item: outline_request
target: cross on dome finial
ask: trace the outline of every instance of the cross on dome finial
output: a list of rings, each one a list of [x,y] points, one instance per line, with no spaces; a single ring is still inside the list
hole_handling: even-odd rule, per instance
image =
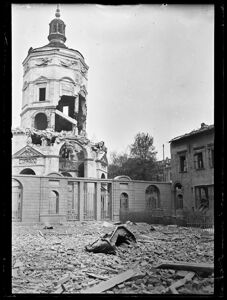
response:
[[[57,4],[57,7],[55,15],[58,19],[60,17],[60,13],[59,4]]]

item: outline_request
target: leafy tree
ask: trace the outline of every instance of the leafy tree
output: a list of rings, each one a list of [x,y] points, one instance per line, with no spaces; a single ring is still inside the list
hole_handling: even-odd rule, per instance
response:
[[[156,162],[156,153],[155,148],[153,144],[153,137],[146,133],[138,133],[135,137],[134,143],[129,147],[131,148],[130,155],[125,154],[127,153],[119,154],[115,153],[117,152],[112,152],[110,156],[109,175],[110,178],[113,178],[119,175],[127,175],[133,179],[138,180],[159,180],[159,176],[160,172],[158,165]]]
[[[147,133],[140,133],[140,132],[135,136],[135,140],[134,142],[131,146],[131,157],[135,158],[139,158],[143,160],[147,160],[147,159],[151,160],[156,160],[156,153],[155,148],[153,144],[153,137],[151,136]]]

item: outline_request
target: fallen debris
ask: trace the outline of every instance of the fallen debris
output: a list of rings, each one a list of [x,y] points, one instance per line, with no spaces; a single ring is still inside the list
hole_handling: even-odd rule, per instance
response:
[[[99,279],[103,280],[107,280],[109,278],[107,276],[103,276],[91,273],[87,273],[89,272],[85,273],[90,277]]]
[[[53,229],[53,226],[44,226],[43,230],[44,229]]]
[[[91,252],[97,253],[116,254],[116,247],[124,243],[129,244],[132,242],[136,243],[136,239],[135,237],[127,228],[122,225],[118,226],[117,226],[113,232],[105,234],[102,238],[97,240],[91,244],[85,247],[86,251]]]
[[[180,270],[184,270],[197,272],[202,273],[213,273],[214,271],[214,265],[212,264],[202,263],[198,263],[180,262],[176,263],[170,262],[166,262],[157,266],[156,268],[161,269],[167,269]]]
[[[101,293],[107,290],[112,288],[117,285],[135,276],[138,272],[137,270],[131,269],[130,269],[106,281],[102,282],[95,286],[81,291],[82,294],[99,293]]]
[[[176,289],[182,286],[187,282],[189,281],[194,277],[195,273],[194,272],[190,272],[182,279],[177,281],[170,286],[169,289],[172,293],[173,294],[179,294],[177,290]]]

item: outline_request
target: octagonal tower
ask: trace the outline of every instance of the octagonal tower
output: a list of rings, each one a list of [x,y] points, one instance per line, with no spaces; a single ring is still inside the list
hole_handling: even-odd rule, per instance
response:
[[[30,48],[27,56],[23,62],[24,71],[23,80],[23,90],[21,118],[21,128],[34,128],[40,130],[44,130],[51,127],[56,132],[65,131],[73,131],[77,134],[82,135],[86,135],[86,125],[87,107],[86,103],[87,91],[87,77],[88,67],[82,54],[76,50],[68,48],[65,44],[66,39],[65,32],[66,25],[60,18],[60,10],[57,8],[54,19],[50,22],[49,27],[48,44],[42,47],[36,48]]]

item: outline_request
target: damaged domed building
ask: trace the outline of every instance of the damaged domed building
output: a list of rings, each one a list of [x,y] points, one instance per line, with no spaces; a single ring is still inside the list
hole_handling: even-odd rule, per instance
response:
[[[56,176],[75,177],[98,178],[107,178],[108,161],[106,156],[107,150],[103,142],[97,143],[92,143],[87,137],[86,127],[87,111],[87,83],[88,67],[83,56],[79,51],[69,48],[65,44],[66,40],[65,29],[66,25],[60,17],[60,11],[58,6],[55,14],[55,18],[50,22],[49,27],[48,44],[42,47],[29,49],[27,56],[23,62],[24,73],[23,78],[21,120],[21,127],[12,130],[13,134],[12,146],[13,152],[13,174],[22,174],[44,176]]]
[[[103,141],[95,143],[88,139],[86,130],[87,110],[87,95],[88,67],[82,54],[77,50],[72,49],[66,46],[65,22],[61,20],[58,6],[54,18],[49,25],[48,44],[38,48],[30,48],[26,57],[23,62],[24,73],[23,78],[21,118],[20,128],[12,129],[12,221],[34,223],[44,222],[55,223],[72,221],[93,220],[131,221],[170,224],[183,222],[185,213],[192,214],[201,208],[213,212],[213,127],[205,126],[189,134],[171,140],[171,161],[162,161],[159,169],[163,172],[162,181],[152,181],[132,180],[129,176],[121,175],[114,178],[108,178],[108,170],[107,149]]]

